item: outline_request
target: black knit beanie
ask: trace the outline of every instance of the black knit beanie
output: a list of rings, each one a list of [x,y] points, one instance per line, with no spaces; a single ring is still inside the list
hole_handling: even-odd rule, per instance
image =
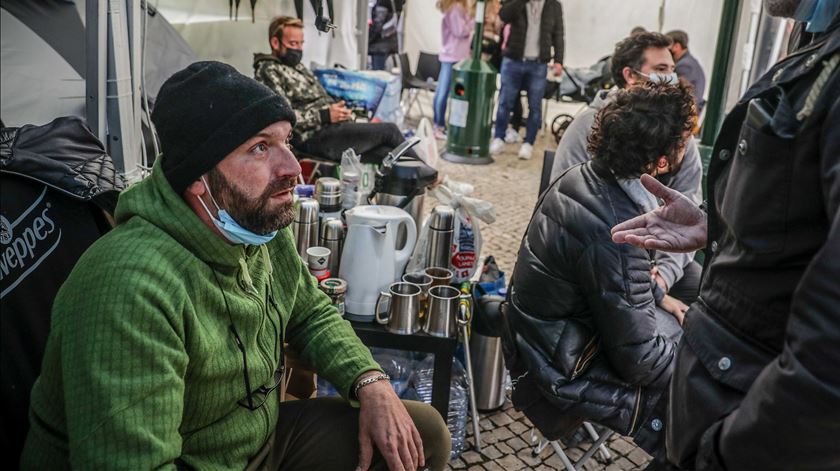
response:
[[[264,85],[239,73],[232,66],[215,61],[195,62],[171,77],[162,85],[155,101],[152,118],[161,142],[162,152],[161,165],[164,175],[176,193],[181,194],[190,185],[215,166],[231,152],[266,127],[279,121],[287,121],[295,125],[295,114],[286,100]]]

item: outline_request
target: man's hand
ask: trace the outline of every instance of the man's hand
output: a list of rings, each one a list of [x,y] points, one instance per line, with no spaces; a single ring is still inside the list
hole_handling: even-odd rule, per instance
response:
[[[391,385],[386,381],[377,381],[358,390],[358,398],[360,403],[359,430],[360,455],[357,471],[365,471],[370,468],[373,452],[372,444],[376,445],[391,471],[413,471],[426,465],[421,437],[405,407],[396,395]]]
[[[333,123],[341,122],[350,119],[352,113],[350,109],[345,106],[345,102],[343,100],[333,104],[329,106],[330,118],[330,122]]]
[[[690,252],[706,247],[706,214],[686,197],[677,191],[667,187],[651,176],[643,173],[640,180],[644,187],[655,196],[664,200],[665,205],[652,211],[619,224],[612,228],[612,240],[617,243],[627,243],[642,248],[660,250],[668,252]]]
[[[678,322],[682,327],[685,313],[689,307],[679,300],[669,295],[665,295],[659,304],[660,307],[671,314],[677,319]]]
[[[562,64],[555,62],[553,65],[554,73],[555,77],[559,78],[562,74],[564,69]]]

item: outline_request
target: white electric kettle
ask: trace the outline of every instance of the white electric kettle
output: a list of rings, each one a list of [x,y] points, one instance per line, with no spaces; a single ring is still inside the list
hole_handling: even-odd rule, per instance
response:
[[[345,299],[346,318],[357,321],[373,321],[375,313],[375,306],[380,292],[387,291],[390,284],[399,281],[416,243],[417,232],[414,220],[406,211],[392,206],[361,205],[344,212],[348,228],[341,259],[339,276],[347,282],[348,287]],[[402,247],[397,247],[398,233],[402,226],[407,239]]]

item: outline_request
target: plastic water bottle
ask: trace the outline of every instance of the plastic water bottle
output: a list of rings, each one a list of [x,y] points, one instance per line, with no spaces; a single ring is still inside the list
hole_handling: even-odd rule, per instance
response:
[[[449,405],[446,422],[452,438],[452,451],[449,459],[457,458],[464,449],[468,410],[468,399],[465,370],[461,363],[456,358],[453,363]],[[431,355],[419,363],[415,370],[411,382],[420,400],[431,405],[432,387],[432,380],[434,372],[433,363],[434,359]]]
[[[338,392],[331,383],[319,375],[317,377],[317,382],[316,397],[322,397],[339,396]]]

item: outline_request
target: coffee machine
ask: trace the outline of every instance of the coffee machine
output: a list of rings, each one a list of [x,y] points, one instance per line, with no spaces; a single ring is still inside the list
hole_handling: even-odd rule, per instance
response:
[[[438,172],[418,158],[406,156],[405,152],[421,141],[418,137],[412,137],[393,150],[383,161],[381,167],[377,170],[373,189],[368,198],[368,204],[392,206],[402,209],[411,215],[415,222],[416,227],[422,227],[421,219],[426,189],[438,179]]]

